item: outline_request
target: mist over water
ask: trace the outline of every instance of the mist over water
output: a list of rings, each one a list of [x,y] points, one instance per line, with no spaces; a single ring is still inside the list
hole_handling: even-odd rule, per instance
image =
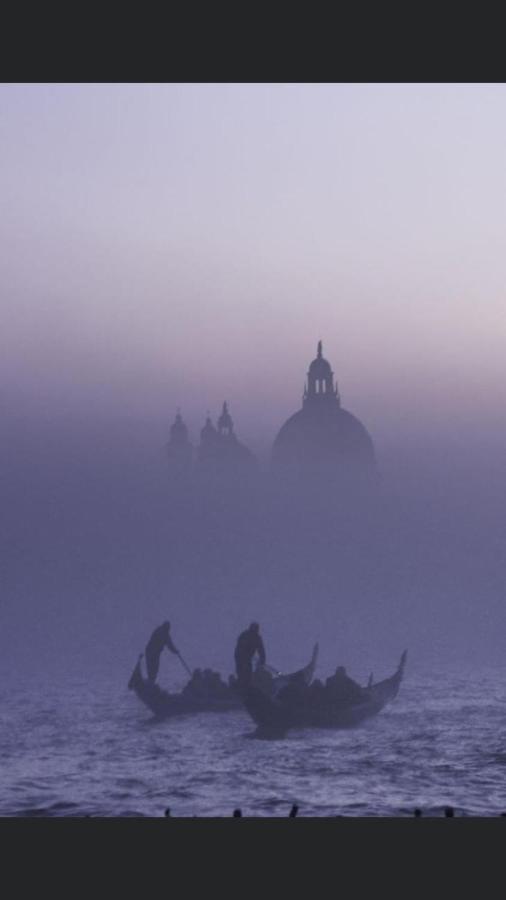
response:
[[[410,649],[410,666],[439,664],[443,661],[501,662],[504,622],[504,490],[499,467],[457,458],[453,448],[445,458],[427,463],[422,453],[384,461],[378,454],[381,481],[372,495],[328,492],[325,484],[283,485],[267,472],[267,459],[251,482],[230,480],[212,489],[200,483],[171,486],[164,446],[166,433],[133,421],[107,433],[107,422],[94,429],[70,424],[68,431],[22,429],[5,437],[2,456],[2,526],[4,541],[1,614],[2,668],[13,670],[127,671],[156,623],[170,617],[178,643],[194,665],[209,665],[231,672],[236,634],[253,618],[260,619],[272,662],[282,668],[298,665],[318,638],[323,671],[342,661],[356,674],[378,665],[390,666],[405,646]]]

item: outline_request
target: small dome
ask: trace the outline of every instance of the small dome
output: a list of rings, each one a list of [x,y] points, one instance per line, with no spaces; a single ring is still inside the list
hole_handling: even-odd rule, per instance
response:
[[[237,438],[233,430],[233,423],[225,402],[217,424],[218,428],[214,427],[209,416],[204,427],[201,432],[201,442],[198,452],[198,461],[206,466],[209,471],[220,472],[225,475],[235,470],[243,470],[245,465],[250,468],[256,465],[255,457]]]
[[[170,429],[170,439],[167,445],[167,452],[170,464],[170,470],[173,475],[178,477],[181,475],[190,471],[192,463],[193,449],[188,438],[188,430],[178,410],[175,420]]]
[[[188,436],[188,430],[182,419],[180,414],[178,411],[174,422],[170,429],[171,440],[178,441],[187,440]]]
[[[216,439],[217,435],[217,431],[212,422],[210,416],[207,416],[205,424],[201,431],[201,441],[204,442],[211,440],[212,441]]]

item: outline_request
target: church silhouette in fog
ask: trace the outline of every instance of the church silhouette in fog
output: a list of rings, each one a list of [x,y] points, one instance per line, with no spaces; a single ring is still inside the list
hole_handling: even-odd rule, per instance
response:
[[[370,435],[358,419],[342,407],[339,393],[330,364],[323,356],[322,344],[319,340],[316,358],[310,363],[303,395],[302,408],[289,417],[279,430],[273,445],[271,457],[271,471],[274,476],[286,474],[301,477],[321,476],[330,481],[341,481],[356,476],[376,477],[376,466],[374,448]],[[170,430],[170,439],[167,447],[170,469],[175,476],[197,472],[217,475],[234,473],[240,476],[258,472],[257,459],[237,437],[226,401],[225,402],[215,426],[209,414],[201,431],[199,445],[194,449],[189,441],[188,431],[179,411]]]
[[[290,468],[297,471],[329,470],[338,473],[341,469],[371,472],[376,468],[373,444],[368,432],[357,418],[342,408],[339,393],[330,364],[322,355],[322,341],[318,342],[317,357],[311,362],[304,391],[302,408],[291,416],[281,428],[274,442],[272,453],[272,466],[276,469]]]
[[[246,446],[237,439],[226,401],[224,402],[221,414],[215,427],[209,414],[200,433],[200,442],[196,449],[191,445],[186,427],[178,410],[175,420],[170,430],[170,438],[167,448],[171,473],[177,475],[188,474],[191,470],[212,475],[252,472],[257,470],[257,460]]]

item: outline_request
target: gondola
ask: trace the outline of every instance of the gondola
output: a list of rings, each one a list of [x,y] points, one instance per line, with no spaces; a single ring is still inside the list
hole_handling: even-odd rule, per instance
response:
[[[289,697],[283,696],[283,692],[278,692],[278,696],[270,697],[252,685],[242,691],[242,697],[245,708],[257,726],[256,736],[261,737],[282,737],[291,729],[319,728],[336,729],[353,727],[376,715],[397,696],[402,679],[407,655],[407,651],[403,652],[397,671],[389,678],[374,684],[370,681],[367,687],[363,689],[363,698],[358,702],[335,702],[328,690],[322,687],[318,690],[311,688],[293,692]]]
[[[228,685],[222,682],[218,691],[209,690],[204,695],[196,695],[185,689],[178,693],[170,693],[143,677],[141,653],[127,685],[158,719],[207,712],[226,712],[243,708],[243,699],[237,688],[235,679]],[[275,698],[281,689],[291,683],[310,684],[314,674],[318,652],[318,646],[316,643],[310,662],[303,668],[293,673],[285,675],[267,666],[260,666],[254,671],[252,683],[260,695]]]

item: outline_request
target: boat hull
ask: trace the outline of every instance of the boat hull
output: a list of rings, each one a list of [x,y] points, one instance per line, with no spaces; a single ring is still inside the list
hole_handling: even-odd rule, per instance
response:
[[[257,736],[283,736],[289,729],[303,729],[307,728],[336,729],[352,728],[375,716],[396,697],[402,680],[407,653],[403,653],[398,669],[392,677],[369,687],[365,691],[364,701],[357,703],[334,702],[324,689],[316,702],[310,691],[304,691],[292,701],[284,701],[266,696],[253,687],[248,688],[242,693],[244,706],[258,727]]]
[[[141,669],[141,657],[140,657],[130,679],[128,686],[157,718],[167,718],[177,716],[192,715],[207,712],[225,712],[242,708],[242,699],[238,692],[227,687],[219,697],[204,697],[188,696],[183,693],[171,694],[143,677]]]
[[[128,686],[157,718],[166,718],[204,713],[220,713],[243,709],[243,697],[236,687],[224,686],[218,697],[208,695],[200,697],[183,692],[176,694],[171,694],[143,677],[141,665],[142,654],[138,660],[129,681]],[[311,659],[307,666],[297,672],[287,675],[277,674],[273,677],[267,675],[260,669],[255,672],[253,677],[256,689],[261,696],[275,696],[278,690],[293,681],[309,684],[313,676],[318,653],[318,645],[315,645]]]

